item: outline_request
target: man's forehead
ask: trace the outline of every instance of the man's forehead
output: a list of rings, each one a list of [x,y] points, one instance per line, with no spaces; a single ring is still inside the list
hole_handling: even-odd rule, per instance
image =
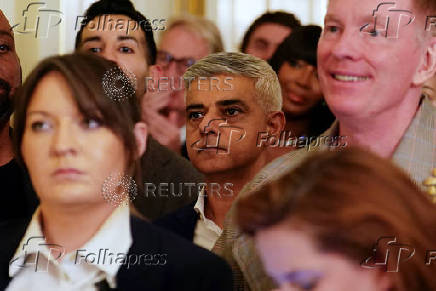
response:
[[[250,78],[241,76],[221,75],[204,78],[197,78],[191,81],[189,88],[187,88],[186,97],[187,106],[190,103],[212,104],[223,105],[221,101],[230,100],[237,100],[245,102],[249,102],[254,99],[255,91],[255,81]]]
[[[364,16],[373,16],[374,12],[376,14],[387,12],[393,9],[396,11],[402,10],[403,11],[410,11],[415,10],[414,0],[398,0],[394,1],[372,0],[367,0],[363,1],[359,0],[329,0],[327,10],[327,14],[336,14],[337,17],[342,16],[351,16],[355,15]],[[345,10],[349,13],[344,13]]]

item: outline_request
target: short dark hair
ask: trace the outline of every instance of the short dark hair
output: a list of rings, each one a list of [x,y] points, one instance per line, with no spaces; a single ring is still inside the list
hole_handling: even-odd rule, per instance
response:
[[[313,25],[308,26],[302,26],[295,29],[278,47],[269,62],[272,68],[277,74],[284,62],[292,63],[301,60],[305,61],[316,68],[317,64],[317,46],[322,31],[321,27]]]
[[[269,61],[269,63],[278,76],[279,72],[284,63],[294,66],[298,60],[302,60],[315,67],[317,67],[317,46],[322,30],[319,26],[310,25],[298,27],[280,44]],[[309,128],[305,134],[309,136],[317,136],[321,134],[330,127],[335,118],[329,108],[325,105],[324,101],[321,101],[311,109],[311,117]]]
[[[243,39],[240,49],[240,51],[245,53],[246,48],[252,34],[256,29],[258,27],[263,24],[267,23],[271,23],[276,24],[283,26],[288,27],[292,30],[297,27],[301,26],[301,22],[294,14],[282,11],[278,11],[274,12],[267,12],[263,14],[259,17],[253,22],[245,33]]]
[[[67,55],[50,57],[41,62],[30,74],[14,99],[15,115],[13,141],[16,159],[21,165],[25,166],[21,150],[22,141],[26,126],[26,113],[36,86],[48,74],[52,72],[59,72],[65,79],[72,92],[73,99],[79,110],[86,118],[98,120],[122,140],[125,150],[128,163],[128,172],[133,176],[139,177],[140,166],[137,160],[137,152],[136,141],[133,130],[135,124],[141,120],[140,108],[133,87],[129,82],[125,82],[123,86],[117,89],[123,98],[117,99],[110,95],[112,88],[104,86],[104,81],[109,72],[111,76],[119,76],[128,81],[128,78],[115,62],[108,60],[96,55],[85,53],[76,53]]]
[[[81,39],[83,30],[89,22],[99,16],[103,15],[118,14],[127,16],[138,23],[144,33],[147,50],[147,61],[149,65],[155,64],[157,51],[153,33],[153,29],[148,19],[136,9],[130,0],[101,0],[92,4],[85,13],[83,22],[76,36],[75,49],[78,49],[81,43]]]

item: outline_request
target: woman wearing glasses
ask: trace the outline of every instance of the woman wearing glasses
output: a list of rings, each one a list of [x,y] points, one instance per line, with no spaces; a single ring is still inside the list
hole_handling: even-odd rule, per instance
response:
[[[2,232],[0,289],[15,290],[108,290],[113,287],[122,290],[222,290],[231,287],[231,274],[224,262],[215,256],[130,215],[127,199],[141,189],[139,181],[134,179],[139,169],[138,159],[145,150],[147,129],[144,123],[140,122],[140,111],[130,83],[125,75],[114,63],[96,56],[76,54],[49,58],[37,66],[27,79],[16,100],[14,143],[17,158],[28,170],[40,203],[30,222],[10,222],[0,226]],[[116,94],[109,92],[104,80],[109,73],[125,81]]]

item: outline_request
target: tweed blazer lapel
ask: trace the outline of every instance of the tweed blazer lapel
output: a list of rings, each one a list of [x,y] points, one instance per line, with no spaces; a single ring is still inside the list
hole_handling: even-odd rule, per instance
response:
[[[225,259],[233,269],[234,290],[269,290],[275,287],[272,279],[267,276],[257,252],[252,239],[241,233],[235,221],[235,211],[234,206],[239,198],[248,195],[265,184],[280,177],[295,167],[312,152],[329,149],[329,145],[323,145],[319,146],[313,146],[290,152],[274,160],[267,165],[248,183],[242,189],[225,219],[223,232],[217,241],[212,251]],[[332,125],[322,136],[336,136],[338,131],[338,122],[336,121]]]
[[[424,190],[423,181],[431,175],[431,171],[436,167],[436,111],[429,99],[423,98],[422,103],[416,114],[414,119],[403,137],[394,153],[393,158],[394,163],[406,171],[417,184],[419,186]]]

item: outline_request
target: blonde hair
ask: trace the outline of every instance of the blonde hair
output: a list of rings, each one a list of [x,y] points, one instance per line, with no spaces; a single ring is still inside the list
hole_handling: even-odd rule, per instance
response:
[[[266,61],[248,54],[236,52],[223,52],[209,55],[188,68],[184,75],[185,88],[189,88],[191,81],[201,77],[212,77],[218,75],[240,76],[255,79],[256,102],[261,106],[265,113],[276,111],[280,111],[282,107],[282,97],[280,84],[277,75]]]
[[[207,19],[192,15],[182,15],[184,16],[175,17],[170,19],[166,30],[162,32],[161,38],[162,40],[165,33],[176,27],[182,26],[206,41],[208,44],[209,49],[209,53],[216,53],[224,51],[224,47],[220,32],[217,26],[211,21]]]

